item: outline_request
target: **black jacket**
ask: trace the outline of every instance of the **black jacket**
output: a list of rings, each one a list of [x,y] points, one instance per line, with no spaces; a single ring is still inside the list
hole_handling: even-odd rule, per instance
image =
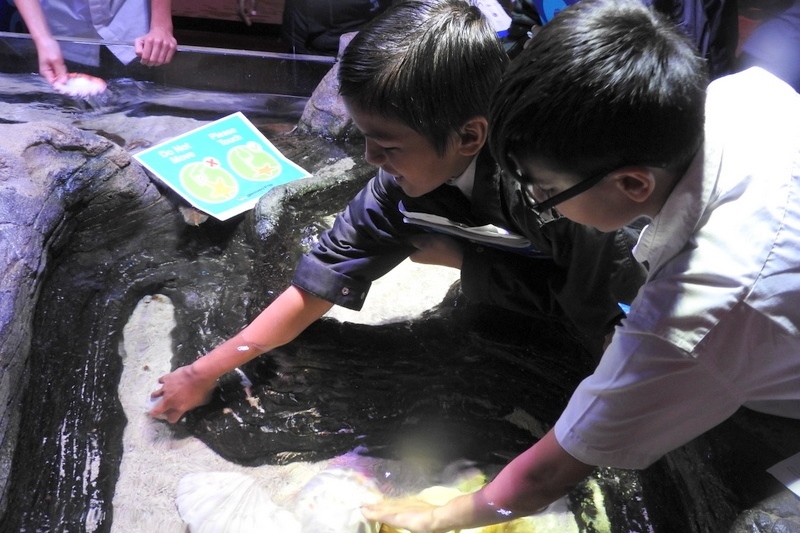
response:
[[[323,234],[314,248],[302,257],[292,281],[295,286],[327,301],[352,309],[360,310],[372,282],[391,270],[414,251],[407,239],[426,230],[404,222],[398,206],[401,202],[407,210],[437,214],[458,222],[476,225],[491,223],[527,237],[536,249],[548,257],[537,257],[465,242],[465,256],[461,274],[462,290],[469,299],[488,303],[526,314],[547,314],[567,319],[583,334],[596,341],[609,332],[621,315],[619,303],[630,303],[645,278],[645,270],[633,257],[631,251],[639,233],[629,228],[606,234],[561,218],[542,224],[539,218],[524,206],[518,188],[512,180],[501,180],[499,168],[485,149],[477,162],[471,202],[455,187],[446,185],[418,198],[408,197],[389,175],[381,172],[366,185],[337,217],[332,228]]]

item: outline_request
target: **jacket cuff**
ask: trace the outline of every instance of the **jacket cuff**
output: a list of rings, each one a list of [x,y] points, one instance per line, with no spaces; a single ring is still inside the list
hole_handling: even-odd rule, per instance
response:
[[[359,311],[362,307],[367,294],[371,285],[369,281],[357,280],[333,270],[316,260],[310,254],[302,255],[291,282],[296,287],[317,297],[337,305],[353,310]]]

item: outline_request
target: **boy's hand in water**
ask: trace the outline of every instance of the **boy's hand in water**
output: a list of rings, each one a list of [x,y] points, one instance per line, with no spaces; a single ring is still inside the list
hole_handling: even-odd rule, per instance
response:
[[[169,63],[172,59],[177,49],[177,42],[171,31],[165,29],[153,27],[146,35],[140,37],[135,40],[135,54],[140,57],[141,64],[148,66],[158,66]]]
[[[362,506],[361,510],[364,517],[370,520],[396,528],[401,528],[414,533],[433,533],[433,512],[438,506],[428,503],[419,498],[408,498],[392,500],[384,500],[373,504]]]
[[[408,257],[415,263],[438,265],[461,269],[464,254],[462,246],[457,240],[443,235],[429,234],[420,234],[410,238],[411,244],[418,249]]]
[[[153,417],[166,420],[171,423],[177,423],[187,411],[209,402],[217,380],[206,381],[195,373],[191,364],[179,368],[169,374],[160,377],[158,381],[162,386],[151,394],[151,399],[159,400],[148,414]]]

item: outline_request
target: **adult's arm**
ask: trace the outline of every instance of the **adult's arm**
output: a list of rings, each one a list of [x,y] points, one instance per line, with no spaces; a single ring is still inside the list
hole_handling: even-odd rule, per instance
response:
[[[53,36],[51,32],[39,0],[16,0],[16,6],[26,25],[36,47],[40,73],[50,85],[57,82],[66,83],[68,74],[60,46]]]
[[[141,63],[146,66],[157,66],[169,63],[172,59],[177,49],[177,42],[173,34],[173,26],[171,8],[171,0],[151,0],[151,15],[148,33],[135,39],[135,52],[140,58]]]

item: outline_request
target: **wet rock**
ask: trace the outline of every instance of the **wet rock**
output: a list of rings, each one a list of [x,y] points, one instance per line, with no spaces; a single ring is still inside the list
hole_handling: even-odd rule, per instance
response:
[[[663,524],[664,531],[683,531],[743,533],[793,531],[783,528],[797,521],[800,516],[800,499],[766,471],[771,466],[797,453],[800,448],[800,421],[772,416],[742,408],[728,420],[668,455],[643,473],[643,493],[651,503],[649,512],[655,523]],[[675,509],[685,509],[683,516],[675,514]],[[665,479],[669,479],[672,486],[663,484]],[[685,529],[689,523],[693,529]]]
[[[736,520],[731,528],[731,533],[767,532],[772,533],[800,533],[800,518],[798,514],[798,507],[797,496],[787,491],[782,491],[767,498],[754,507],[743,512]]]
[[[105,139],[55,122],[1,126],[4,144],[1,198],[3,224],[2,255],[8,267],[2,270],[3,301],[0,316],[5,327],[0,336],[0,361],[15,371],[3,375],[3,396],[14,400],[3,404],[4,415],[20,421],[18,432],[9,427],[3,436],[4,454],[15,453],[10,480],[3,476],[5,516],[16,514],[0,530],[21,531],[34,522],[41,531],[102,521],[104,496],[113,492],[116,461],[105,459],[119,454],[120,417],[114,391],[107,386],[119,376],[119,358],[112,355],[120,319],[98,320],[99,316],[122,317],[130,301],[123,288],[130,264],[147,261],[147,252],[123,241],[139,229],[125,213],[132,208],[153,217],[152,233],[174,229],[170,216],[171,206],[124,151]],[[118,283],[107,283],[106,276],[118,277]],[[80,227],[92,228],[87,234]]]
[[[338,61],[323,78],[313,92],[305,108],[298,125],[299,131],[309,134],[313,134],[334,139],[341,139],[351,136],[356,136],[360,134],[350,118],[338,93],[339,85],[337,76],[338,66]],[[339,57],[354,36],[355,33],[347,33],[340,38]]]

